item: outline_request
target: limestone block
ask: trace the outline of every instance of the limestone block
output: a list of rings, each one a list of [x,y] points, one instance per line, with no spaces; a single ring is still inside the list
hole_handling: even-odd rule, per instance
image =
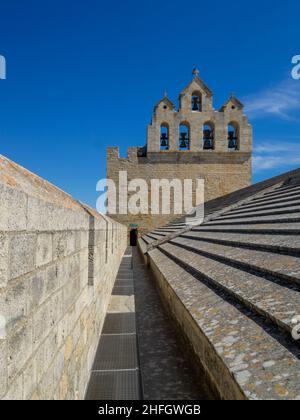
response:
[[[23,392],[22,399],[25,400],[29,400],[33,394],[37,386],[37,376],[36,365],[35,360],[31,360],[31,361],[26,367],[22,375],[23,379],[23,384],[22,389],[23,387]]]
[[[21,280],[11,285],[5,290],[0,291],[0,315],[4,316],[6,321],[6,331],[11,330],[15,325],[17,323],[25,317],[26,315],[27,283]]]
[[[9,387],[11,381],[15,378],[18,372],[22,369],[29,358],[32,352],[32,327],[31,320],[27,320],[29,321],[23,323],[17,328],[16,328],[8,335],[7,340],[8,367]]]
[[[9,250],[9,259],[10,279],[13,279],[30,272],[35,269],[35,262],[36,248],[37,238],[35,234],[29,234],[24,233],[11,236],[13,237],[10,239]]]
[[[8,391],[3,399],[3,400],[16,401],[22,400],[23,396],[23,380],[22,376],[19,376],[10,386]]]
[[[33,334],[32,338],[33,344],[34,349],[36,349],[47,335],[48,335],[50,326],[50,310],[49,303],[45,302],[41,306],[37,308],[33,315]]]
[[[36,262],[36,266],[39,267],[46,264],[51,262],[52,260],[52,234],[47,233],[37,234],[37,245]]]
[[[27,199],[27,195],[15,189],[6,186],[1,184],[0,187],[0,231],[20,231],[26,229]]]
[[[0,233],[0,288],[2,288],[6,287],[8,281],[9,271],[8,267],[9,259],[9,241],[8,236],[5,235]]]
[[[45,278],[46,273],[43,271],[39,271],[28,279],[27,282],[27,313],[29,314],[39,306],[44,301],[46,294],[45,287],[46,283]]]
[[[5,340],[0,339],[0,400],[2,399],[6,392],[7,388],[7,375],[8,377],[7,370],[7,344],[6,340]]]
[[[51,265],[51,266],[47,268],[46,272],[45,281],[45,290],[46,296],[50,296],[52,293],[58,289],[60,280],[59,279],[59,274],[57,265]]]

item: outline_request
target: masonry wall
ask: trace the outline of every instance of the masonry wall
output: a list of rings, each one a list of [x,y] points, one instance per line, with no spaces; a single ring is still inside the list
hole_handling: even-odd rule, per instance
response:
[[[177,178],[183,181],[185,179],[204,179],[205,183],[205,200],[206,202],[225,195],[246,187],[251,184],[251,153],[238,151],[232,152],[203,151],[201,152],[167,152],[149,153],[144,157],[137,157],[137,148],[129,148],[127,158],[119,158],[119,148],[109,148],[107,152],[107,178],[113,179],[118,189],[119,181],[119,171],[127,171],[128,181],[136,178],[140,178],[146,180],[150,191],[150,182],[153,178],[170,180]],[[180,216],[172,214],[166,215],[161,214],[153,216],[150,211],[150,196],[149,198],[149,214],[143,215],[125,215],[119,214],[110,216],[119,222],[130,226],[130,224],[138,224],[140,234],[164,225],[170,221]],[[195,205],[195,188],[192,193],[193,195],[193,205]],[[173,196],[171,196],[171,211],[174,203]]]
[[[83,399],[112,288],[120,262],[126,247],[127,228],[80,204],[60,190],[5,158],[0,156],[0,399]]]

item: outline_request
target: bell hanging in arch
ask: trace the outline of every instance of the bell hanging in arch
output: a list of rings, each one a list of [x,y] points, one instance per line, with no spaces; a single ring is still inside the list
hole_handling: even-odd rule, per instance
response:
[[[168,147],[168,137],[166,133],[162,133],[161,136],[161,147]]]
[[[231,132],[228,132],[228,148],[231,149],[237,149],[237,137],[236,137],[234,132],[233,131],[229,131]]]
[[[199,111],[200,109],[200,98],[197,96],[193,96],[192,99],[192,111]]]
[[[183,132],[181,133],[180,134],[180,148],[183,149],[187,148],[188,146],[188,142],[187,133]]]

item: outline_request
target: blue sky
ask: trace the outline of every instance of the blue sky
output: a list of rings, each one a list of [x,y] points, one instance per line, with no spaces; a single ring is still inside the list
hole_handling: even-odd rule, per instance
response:
[[[105,176],[105,152],[107,146],[119,145],[124,156],[127,146],[144,145],[146,138],[146,127],[150,120],[154,105],[167,88],[170,99],[177,101],[178,93],[190,81],[192,68],[196,63],[200,70],[200,76],[214,92],[214,107],[219,108],[233,91],[245,104],[254,128],[254,182],[300,166],[300,81],[291,79],[292,57],[300,53],[299,30],[300,1],[223,1],[133,0],[122,1],[82,0],[0,0],[0,54],[5,56],[7,61],[7,80],[0,80],[0,152],[62,188],[77,198],[94,206],[97,198],[96,181]]]

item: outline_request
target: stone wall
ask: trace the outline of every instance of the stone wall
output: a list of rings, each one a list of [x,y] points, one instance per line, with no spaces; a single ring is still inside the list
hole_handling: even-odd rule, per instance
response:
[[[175,178],[182,180],[189,179],[204,179],[205,183],[205,200],[206,202],[231,193],[251,185],[252,170],[251,165],[251,153],[238,151],[233,153],[212,151],[192,152],[167,152],[149,153],[144,157],[138,157],[137,152],[137,148],[129,148],[127,158],[119,158],[119,148],[109,148],[107,152],[107,179],[113,179],[118,189],[119,183],[119,171],[127,171],[128,181],[138,178],[146,180],[150,191],[150,182],[152,178],[173,180]],[[116,214],[110,216],[119,222],[130,226],[130,224],[138,224],[140,234],[150,231],[158,227],[166,224],[170,221],[178,218],[180,216],[173,214],[165,215],[161,214],[153,216],[149,204],[149,214],[129,215]],[[171,210],[174,203],[174,198],[172,194],[171,199]],[[192,195],[195,196],[195,188]],[[196,204],[194,200],[193,205]]]
[[[77,202],[60,190],[5,158],[0,157],[0,399],[83,399],[84,395],[115,277],[126,246],[127,228]]]

